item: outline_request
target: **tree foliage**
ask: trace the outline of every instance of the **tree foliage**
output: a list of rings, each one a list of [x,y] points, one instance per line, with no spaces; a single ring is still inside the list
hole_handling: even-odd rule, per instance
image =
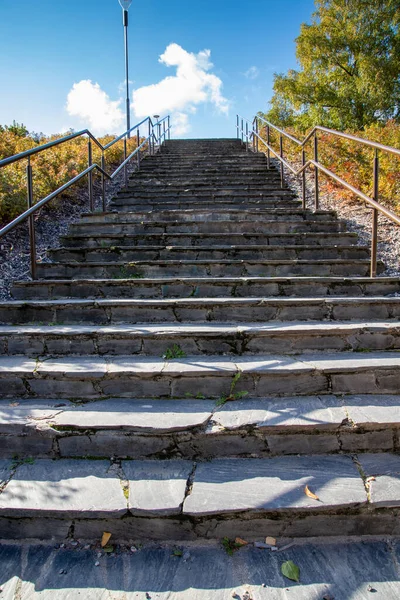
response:
[[[276,74],[274,80],[274,92],[267,118],[284,126],[294,126],[304,130],[314,125],[319,124],[338,129],[361,129],[374,123],[385,122],[390,118],[400,123],[400,0],[316,0],[316,8],[311,24],[303,24],[298,38],[296,53],[300,69],[283,74]]]

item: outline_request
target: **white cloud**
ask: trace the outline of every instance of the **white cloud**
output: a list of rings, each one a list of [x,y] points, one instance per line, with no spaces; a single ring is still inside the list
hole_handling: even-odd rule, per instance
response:
[[[116,101],[112,101],[106,93],[100,87],[98,83],[94,83],[90,80],[83,80],[74,84],[67,97],[67,103],[66,108],[69,115],[80,119],[87,128],[97,135],[108,133],[114,133],[120,130],[124,122],[124,114],[120,108],[121,100]]]
[[[260,72],[257,66],[251,66],[244,74],[248,79],[252,79],[253,80],[257,78],[259,76]]]
[[[210,60],[211,50],[203,50],[197,54],[186,51],[176,43],[169,44],[165,51],[159,58],[159,62],[169,67],[176,67],[176,74],[166,77],[157,83],[136,89],[133,93],[133,110],[138,118],[156,114],[164,115],[172,112],[173,135],[181,135],[190,129],[188,115],[196,112],[197,105],[210,102],[221,113],[228,114],[229,108],[229,102],[222,94],[222,80],[214,74],[209,72],[213,66]]]
[[[180,136],[185,134],[189,132],[190,130],[189,118],[188,114],[177,112],[179,113],[173,113],[172,121],[171,125],[173,126],[173,132],[174,136]]]

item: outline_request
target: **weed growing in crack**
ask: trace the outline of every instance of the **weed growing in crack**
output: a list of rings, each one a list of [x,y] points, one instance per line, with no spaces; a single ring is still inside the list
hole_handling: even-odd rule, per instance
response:
[[[186,356],[186,354],[178,344],[173,344],[172,347],[166,349],[165,353],[161,357],[167,360],[168,360],[187,357]]]
[[[247,396],[249,392],[243,391],[235,392],[236,386],[241,377],[241,372],[237,372],[233,378],[230,388],[229,394],[226,396],[222,396],[217,400],[216,405],[217,407],[221,407],[228,401],[233,401],[238,400]]]
[[[241,544],[237,543],[233,540],[231,540],[227,537],[222,538],[222,545],[228,555],[231,556],[241,547]]]

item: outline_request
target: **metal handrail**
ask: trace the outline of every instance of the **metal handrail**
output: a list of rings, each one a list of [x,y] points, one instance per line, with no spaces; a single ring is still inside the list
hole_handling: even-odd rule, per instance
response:
[[[0,168],[24,159],[28,159],[27,170],[27,189],[28,209],[5,226],[0,229],[0,239],[24,221],[29,218],[30,257],[32,279],[36,279],[37,264],[36,259],[36,243],[34,215],[39,209],[87,175],[90,206],[90,212],[94,212],[93,184],[92,177],[93,171],[97,170],[102,176],[102,210],[106,210],[105,193],[105,180],[113,180],[123,168],[125,173],[125,186],[128,180],[127,165],[133,157],[137,154],[137,167],[140,168],[140,151],[147,143],[149,155],[155,154],[155,146],[160,146],[166,139],[170,139],[171,126],[170,121],[170,115],[154,123],[149,116],[104,146],[90,131],[86,129],[33,148],[7,158],[0,161]],[[88,167],[80,173],[37,203],[33,204],[33,182],[31,156],[76,138],[84,135],[88,135]],[[105,151],[123,138],[124,140],[124,160],[111,175],[105,171]],[[133,130],[137,130],[137,147],[127,157],[127,137]],[[92,141],[102,150],[101,165],[92,162]],[[140,126],[148,122],[148,136],[140,143]],[[158,130],[158,135],[154,134],[154,129]],[[161,131],[161,123],[163,123],[163,131]]]
[[[315,210],[319,209],[319,185],[318,176],[320,171],[350,191],[356,196],[368,204],[373,209],[372,218],[371,263],[370,273],[371,277],[375,277],[377,273],[378,214],[379,212],[396,224],[400,226],[400,216],[388,209],[378,202],[379,194],[379,156],[378,151],[385,151],[400,157],[400,150],[374,141],[320,126],[315,126],[302,141],[261,117],[257,116],[251,121],[237,114],[236,125],[237,137],[242,139],[246,138],[246,149],[250,150],[250,139],[253,143],[253,151],[259,151],[259,141],[267,147],[267,167],[270,168],[271,153],[277,158],[280,164],[281,186],[284,187],[284,166],[295,176],[302,175],[302,203],[304,210],[306,206],[306,186],[305,173],[308,168],[313,167],[315,181],[314,204]],[[373,162],[373,194],[372,198],[343,179],[319,162],[318,157],[318,139],[317,135],[319,131],[366,145],[375,149],[375,154]],[[283,149],[283,137],[299,145],[302,152],[302,165],[298,170],[294,167],[284,158]],[[270,128],[279,133],[279,152],[272,147],[270,139]],[[305,146],[312,137],[314,141],[314,158],[306,160]],[[259,134],[259,120],[266,124],[267,140],[263,139]],[[248,126],[250,122],[251,132]]]

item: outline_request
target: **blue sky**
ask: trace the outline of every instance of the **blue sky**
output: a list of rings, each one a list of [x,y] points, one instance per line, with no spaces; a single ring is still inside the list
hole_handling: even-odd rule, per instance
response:
[[[296,66],[294,41],[302,22],[309,22],[314,6],[313,0],[246,0],[199,0],[195,3],[184,0],[133,0],[129,13],[130,57],[130,70],[133,122],[149,112],[171,113],[180,137],[231,137],[235,135],[235,116],[238,112],[250,118],[258,111],[267,109],[272,90],[273,73],[285,71]],[[97,134],[124,131],[124,59],[121,8],[116,0],[0,0],[0,124],[9,124],[14,119],[25,124],[29,130],[56,133],[70,128],[79,129],[87,126]]]

